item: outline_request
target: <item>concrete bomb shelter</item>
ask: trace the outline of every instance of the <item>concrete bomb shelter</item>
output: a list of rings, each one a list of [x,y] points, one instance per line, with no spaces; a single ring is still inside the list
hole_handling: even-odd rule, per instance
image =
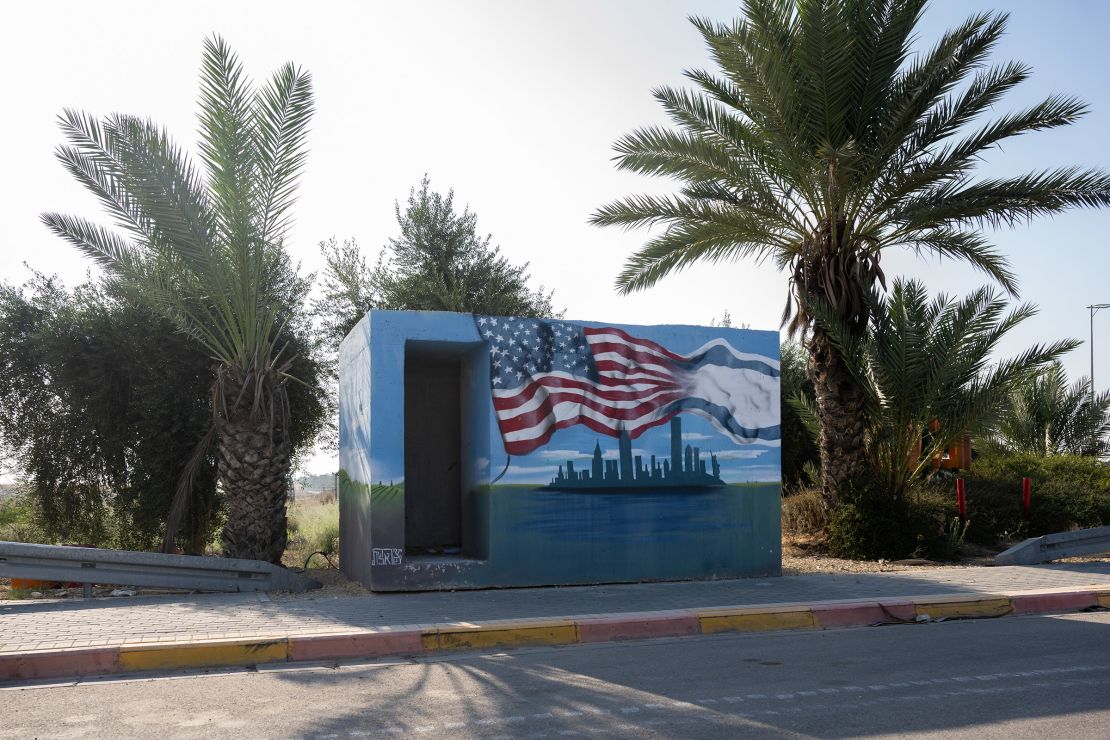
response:
[[[340,513],[342,570],[374,590],[422,590],[720,578],[779,574],[781,568],[780,507],[779,349],[777,332],[699,326],[639,326],[435,312],[370,311],[343,341],[340,350]]]

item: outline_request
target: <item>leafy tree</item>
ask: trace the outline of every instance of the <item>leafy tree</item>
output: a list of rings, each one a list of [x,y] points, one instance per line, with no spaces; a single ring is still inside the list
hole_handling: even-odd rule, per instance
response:
[[[1110,391],[1092,397],[1090,380],[1084,376],[1069,387],[1067,373],[1059,363],[1054,363],[1042,374],[1028,379],[1014,391],[1008,411],[999,424],[995,440],[1006,452],[1031,454],[1041,456],[1060,455],[1105,456],[1110,450]]]
[[[425,176],[418,189],[411,189],[404,212],[397,203],[394,208],[401,236],[389,239],[390,262],[376,273],[380,276],[380,307],[399,310],[435,310],[529,317],[550,317],[558,315],[552,304],[552,292],[545,293],[542,286],[533,292],[528,286],[527,263],[517,266],[512,265],[497,246],[491,246],[491,235],[480,236],[477,231],[477,216],[466,207],[460,215],[454,208],[452,189],[445,196],[430,189],[430,181]]]
[[[317,318],[322,331],[334,345],[338,345],[369,310],[380,306],[384,264],[384,252],[380,257],[375,267],[371,268],[355,239],[344,240],[341,244],[333,237],[328,240],[320,242],[319,247],[325,263],[321,281],[321,295],[312,301],[312,312]]]
[[[37,525],[48,540],[149,549],[166,537],[167,520],[184,463],[211,426],[211,359],[203,347],[146,304],[89,283],[70,293],[53,279],[38,275],[22,289],[0,284],[0,440],[9,447],[19,475],[25,478]],[[210,451],[200,460],[174,542],[188,552],[203,552],[224,518],[223,498],[216,485],[216,452]],[[290,388],[290,407],[295,410],[290,436],[294,449],[305,449],[321,425],[323,410],[318,385],[296,384]],[[297,377],[314,378],[318,372],[302,336],[286,326],[285,337],[297,350]]]
[[[920,282],[896,279],[886,299],[876,292],[868,298],[869,331],[861,338],[830,307],[816,312],[815,320],[847,362],[864,397],[865,446],[871,466],[887,492],[897,499],[905,492],[908,482],[926,471],[935,457],[966,431],[976,432],[991,429],[1005,410],[1011,393],[1079,344],[1075,339],[1039,344],[1014,357],[992,362],[992,355],[1006,334],[1037,311],[1027,303],[1007,312],[1005,300],[989,288],[982,288],[960,300],[941,294],[931,300]],[[927,441],[919,452],[918,445],[924,436]]]
[[[189,337],[176,331],[172,323],[140,307],[116,300],[92,285],[70,293],[53,280],[39,275],[23,289],[0,285],[0,435],[12,449],[20,473],[28,479],[28,494],[43,534],[50,540],[148,549],[163,538],[166,518],[182,465],[210,425],[208,403],[211,362]],[[181,542],[188,550],[203,551],[219,507],[213,455],[206,455],[194,479]]]
[[[476,228],[477,216],[467,208],[461,215],[454,210],[452,190],[445,196],[430,190],[430,181],[425,176],[419,190],[411,189],[404,213],[397,202],[395,212],[401,235],[391,239],[372,268],[354,238],[339,243],[334,237],[319,244],[324,263],[320,294],[312,303],[312,311],[321,330],[336,346],[370,309],[409,310],[436,310],[534,317],[562,316],[552,305],[553,292],[545,293],[542,286],[533,292],[528,286],[527,263],[515,267],[490,244],[491,236],[479,237]]]
[[[1076,98],[1054,95],[1035,105],[977,124],[976,120],[1030,75],[1028,66],[1017,62],[985,66],[1007,24],[1005,13],[979,13],[948,32],[923,53],[910,54],[926,0],[746,0],[744,17],[728,25],[694,18],[719,71],[687,71],[694,91],[662,87],[654,94],[678,128],[647,127],[616,142],[618,168],[677,180],[682,187],[676,195],[635,195],[604,206],[591,217],[594,224],[626,227],[663,226],[626,264],[616,283],[621,293],[643,289],[697,261],[769,260],[789,273],[791,288],[783,323],[805,335],[820,424],[821,469],[826,503],[833,505],[840,487],[869,469],[865,443],[867,391],[821,327],[813,325],[811,305],[824,301],[855,337],[863,338],[869,321],[869,292],[886,281],[880,264],[883,251],[895,247],[966,261],[1014,294],[1017,287],[1006,260],[978,230],[983,226],[1011,225],[1078,206],[1104,206],[1110,203],[1110,175],[1100,170],[1069,167],[1005,177],[974,177],[975,166],[1005,140],[1025,133],[1064,126],[1080,118],[1088,108]]]
[[[216,363],[211,402],[212,426],[192,460],[202,460],[211,441],[217,440],[218,476],[227,498],[227,522],[221,534],[225,555],[279,561],[286,542],[286,497],[290,469],[292,410],[288,391],[295,358],[282,340],[282,327],[298,310],[294,297],[287,294],[288,261],[282,245],[294,201],[296,181],[306,157],[305,140],[314,105],[310,74],[288,63],[280,68],[267,85],[257,90],[244,75],[241,64],[222,39],[214,37],[205,41],[201,78],[200,111],[200,150],[203,174],[159,126],[151,121],[117,113],[102,120],[68,109],[59,120],[68,142],[56,154],[68,171],[98,198],[123,234],[82,219],[48,212],[42,221],[101,265],[116,284],[132,287],[156,301],[162,311],[201,345]],[[186,474],[181,490],[189,488]]]

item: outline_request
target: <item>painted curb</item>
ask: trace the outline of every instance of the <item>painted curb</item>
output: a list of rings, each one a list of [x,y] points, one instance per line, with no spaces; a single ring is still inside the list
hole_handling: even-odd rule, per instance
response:
[[[1011,597],[1013,608],[1015,614],[1030,614],[1061,611],[1078,611],[1099,605],[1099,596],[1093,592],[1066,592],[1049,594],[1024,594]]]
[[[577,619],[579,642],[585,643],[648,638],[686,636],[699,634],[699,620],[695,614],[680,612],[657,612],[635,613]]]
[[[880,623],[894,623],[915,621],[916,613],[914,605],[911,601],[875,601],[867,603],[836,603],[816,605],[811,609],[819,626],[823,629],[868,625]]]
[[[292,662],[347,659],[373,658],[391,655],[399,655],[420,653],[424,651],[423,636],[421,630],[398,630],[396,631],[385,631],[363,632],[351,634],[333,634],[298,636],[290,638],[288,660]]]
[[[0,679],[42,679],[66,677],[84,677],[110,674],[118,671],[119,647],[96,648],[30,652],[0,655]]]
[[[580,644],[622,640],[729,633],[824,629],[913,622],[926,615],[930,620],[960,618],[993,618],[1015,614],[1062,613],[1100,606],[1110,609],[1110,585],[1079,590],[1051,589],[1012,592],[1008,595],[973,595],[961,594],[711,608],[553,618],[392,627],[371,630],[234,640],[214,640],[0,653],[0,680],[54,679],[189,668],[244,666],[285,662],[351,660],[482,648]]]
[[[953,599],[949,597],[939,596],[930,598],[915,600],[915,608],[918,616],[925,617],[934,620],[940,619],[963,618],[999,617],[1013,613],[1013,605],[1010,597],[993,598]]]

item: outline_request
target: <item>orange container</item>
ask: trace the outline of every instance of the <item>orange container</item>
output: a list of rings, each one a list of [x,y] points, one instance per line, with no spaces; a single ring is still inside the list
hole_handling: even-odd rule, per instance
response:
[[[53,582],[49,581],[35,580],[31,579],[11,578],[11,590],[40,590],[53,587]]]

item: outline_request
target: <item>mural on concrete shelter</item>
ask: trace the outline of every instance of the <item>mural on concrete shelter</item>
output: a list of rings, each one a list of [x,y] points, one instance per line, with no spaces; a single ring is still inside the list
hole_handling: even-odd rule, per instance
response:
[[[686,491],[722,486],[731,481],[778,481],[779,407],[779,361],[764,354],[740,351],[721,337],[710,338],[685,355],[657,341],[611,326],[591,326],[567,321],[475,316],[477,330],[488,345],[492,402],[507,458],[497,479],[516,483],[545,482],[547,489],[585,491],[666,489]],[[600,441],[603,436],[617,438],[616,454]]]

